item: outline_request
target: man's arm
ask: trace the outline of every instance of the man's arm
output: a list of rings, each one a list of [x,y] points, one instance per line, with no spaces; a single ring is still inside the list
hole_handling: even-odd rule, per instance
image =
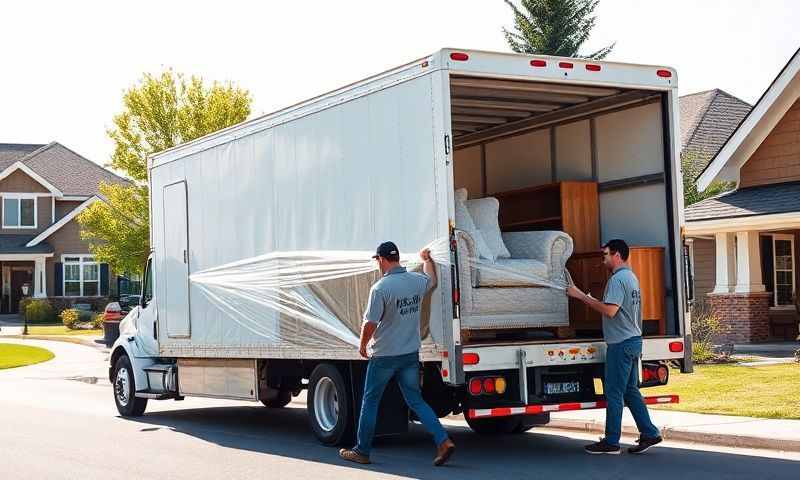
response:
[[[420,256],[423,261],[423,272],[428,276],[430,280],[428,286],[428,291],[435,289],[438,283],[437,275],[435,265],[430,255],[430,249],[424,249],[420,252]]]
[[[598,300],[591,296],[586,294],[572,284],[567,289],[567,294],[571,297],[578,299],[594,310],[610,318],[613,318],[619,310],[619,305],[606,303]]]
[[[368,358],[367,350],[367,346],[372,338],[383,315],[384,309],[383,297],[378,289],[374,287],[370,290],[370,295],[364,316],[364,320],[361,331],[359,353],[364,358]]]
[[[377,329],[378,324],[370,321],[367,321],[363,323],[360,339],[360,346],[359,351],[360,355],[364,358],[368,358],[367,351],[367,346],[369,342],[372,338],[376,329]]]

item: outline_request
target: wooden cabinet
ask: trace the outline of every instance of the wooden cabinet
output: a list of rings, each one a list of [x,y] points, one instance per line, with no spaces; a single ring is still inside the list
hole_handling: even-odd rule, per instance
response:
[[[558,230],[563,231],[573,237],[574,253],[595,252],[599,249],[599,212],[597,182],[571,182],[566,181],[529,188],[493,194],[499,201],[499,223],[502,231]]]
[[[663,247],[630,247],[629,264],[639,280],[642,299],[642,316],[644,322],[657,322],[658,335],[665,335],[665,306],[664,259],[665,251]],[[599,251],[574,255],[567,261],[567,268],[576,286],[596,298],[602,300],[606,283],[611,273],[602,265],[602,255]],[[601,330],[601,315],[575,299],[569,299],[570,328],[576,330]]]

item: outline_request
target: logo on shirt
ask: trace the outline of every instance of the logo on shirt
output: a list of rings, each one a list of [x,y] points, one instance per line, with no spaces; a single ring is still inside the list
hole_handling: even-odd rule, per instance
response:
[[[421,298],[419,295],[415,295],[411,297],[406,297],[396,300],[396,308],[400,315],[407,315],[417,313],[419,310],[419,305],[421,302]]]

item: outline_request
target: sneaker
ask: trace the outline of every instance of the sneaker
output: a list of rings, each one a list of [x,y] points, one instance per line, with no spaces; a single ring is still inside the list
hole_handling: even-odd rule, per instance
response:
[[[450,457],[455,450],[455,446],[453,442],[448,437],[437,449],[437,454],[434,460],[434,466],[440,466],[447,462]]]
[[[601,439],[600,441],[586,446],[584,448],[587,453],[592,454],[611,454],[616,455],[621,453],[621,448],[617,446],[607,443],[605,439]]]
[[[353,462],[361,464],[371,464],[369,457],[362,454],[352,449],[343,449],[345,448],[339,450],[339,456],[343,459]]]
[[[642,454],[650,448],[655,445],[662,442],[662,436],[650,437],[645,437],[641,436],[637,441],[637,446],[634,446],[627,449],[628,453],[635,454]]]

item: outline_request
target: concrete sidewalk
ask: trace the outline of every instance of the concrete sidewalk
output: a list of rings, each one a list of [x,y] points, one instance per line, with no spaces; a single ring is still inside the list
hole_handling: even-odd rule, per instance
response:
[[[800,451],[800,420],[786,420],[704,414],[650,409],[651,420],[660,429],[665,439],[677,440],[725,446],[790,451]],[[588,410],[552,413],[549,427],[562,429],[603,433],[605,422],[605,409]],[[638,436],[638,431],[630,413],[626,408],[623,417],[623,434]]]

